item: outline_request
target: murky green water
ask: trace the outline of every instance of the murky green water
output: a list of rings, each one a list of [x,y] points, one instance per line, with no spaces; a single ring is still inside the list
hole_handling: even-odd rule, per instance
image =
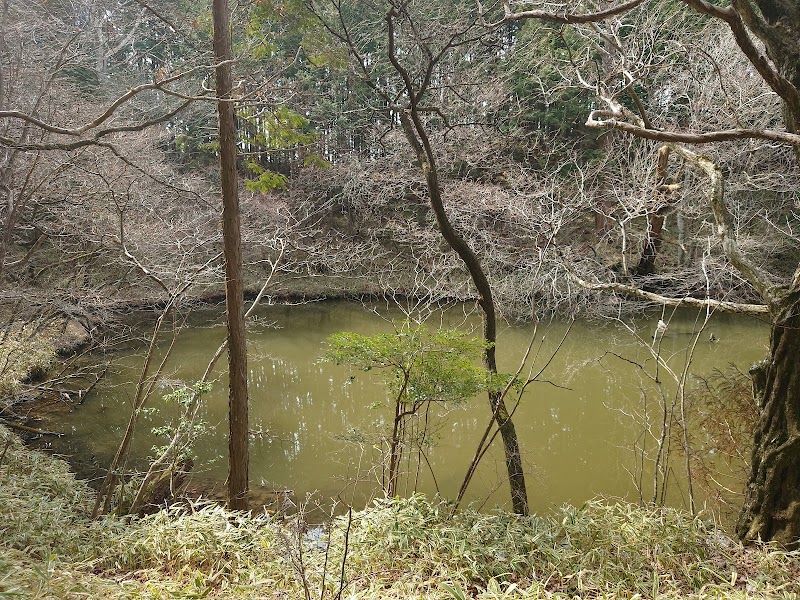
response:
[[[379,493],[377,435],[387,429],[391,416],[384,390],[373,375],[318,361],[327,335],[341,330],[368,334],[392,330],[389,319],[403,320],[400,311],[380,310],[381,316],[356,303],[327,302],[293,306],[266,307],[249,335],[249,370],[252,438],[250,474],[253,487],[294,490],[296,499],[316,491],[319,498],[339,497],[357,504],[367,495]],[[635,321],[639,340],[617,322],[590,324],[575,322],[555,358],[550,358],[567,330],[567,322],[539,324],[534,351],[534,372],[549,365],[523,398],[514,416],[524,455],[531,504],[536,511],[566,502],[579,504],[597,495],[639,499],[633,475],[641,464],[634,447],[655,443],[629,415],[646,413],[656,423],[658,414],[657,388],[650,379],[654,363],[648,347],[660,316]],[[82,453],[101,465],[107,464],[129,416],[133,385],[142,359],[141,352],[118,359],[115,370],[79,408],[50,425],[70,433],[67,452]],[[484,397],[435,417],[436,442],[428,454],[436,481],[425,464],[418,474],[419,490],[454,497],[490,413]],[[733,363],[744,370],[765,355],[768,328],[756,319],[716,315],[698,338],[690,373],[700,376]],[[201,477],[224,479],[226,471],[227,383],[221,373],[207,397],[203,416],[212,430],[198,442],[196,473]],[[183,330],[167,370],[166,379],[191,383],[198,378],[224,334],[224,326],[212,324]],[[681,370],[699,325],[697,313],[684,312],[663,316],[669,323],[660,351],[674,369]],[[509,494],[504,482],[501,450],[498,443],[473,482],[468,499],[490,506],[507,504]],[[515,371],[535,328],[505,326],[499,335],[498,356],[501,370]],[[158,399],[150,404],[161,409],[160,416],[141,423],[135,443],[135,468],[159,441],[148,430],[173,411]],[[456,307],[441,320],[444,325],[480,329],[477,317],[464,318],[463,309]],[[671,493],[671,504],[681,504],[680,484]],[[676,483],[680,480],[681,459],[673,457]],[[651,493],[651,476],[645,473],[645,498]],[[674,389],[667,383],[664,388],[671,403]],[[661,368],[660,380],[670,381]],[[222,359],[216,372],[226,369]],[[708,342],[712,332],[719,342]]]

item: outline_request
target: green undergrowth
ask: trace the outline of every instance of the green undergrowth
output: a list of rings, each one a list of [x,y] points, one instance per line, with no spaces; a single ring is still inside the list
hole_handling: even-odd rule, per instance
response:
[[[689,598],[788,598],[800,595],[800,555],[764,547],[742,548],[706,521],[675,510],[650,510],[626,504],[593,501],[580,508],[565,507],[547,516],[520,518],[507,514],[484,514],[464,509],[451,518],[449,504],[419,496],[401,500],[379,499],[366,509],[315,529],[297,520],[229,512],[213,504],[184,505],[142,518],[89,519],[93,493],[72,475],[64,462],[25,448],[16,437],[0,427],[0,598],[440,598]]]

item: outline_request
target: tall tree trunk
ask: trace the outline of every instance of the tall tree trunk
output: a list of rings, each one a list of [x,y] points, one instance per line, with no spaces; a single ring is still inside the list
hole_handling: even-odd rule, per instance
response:
[[[216,63],[216,85],[219,132],[222,198],[223,206],[222,220],[225,261],[229,372],[229,462],[228,485],[229,504],[231,509],[247,510],[249,504],[248,489],[249,445],[246,335],[245,331],[239,203],[236,158],[236,138],[234,105],[231,99],[231,67],[232,53],[228,4],[227,0],[213,0],[213,15],[214,29],[213,46]]]
[[[775,303],[772,311],[773,323],[770,339],[770,352],[768,360],[757,368],[760,372],[754,373],[754,392],[760,407],[760,415],[755,434],[751,469],[742,510],[737,523],[737,533],[744,541],[773,540],[789,548],[800,546],[800,370],[797,363],[800,358],[800,291],[795,290]]]
[[[497,373],[495,346],[496,340],[496,312],[490,284],[477,257],[468,244],[455,230],[450,222],[444,207],[436,162],[425,128],[413,107],[406,112],[402,112],[400,116],[405,135],[416,154],[427,183],[430,201],[443,237],[451,248],[456,252],[467,268],[480,298],[479,302],[483,312],[483,328],[484,338],[489,344],[484,355],[484,364],[490,372]],[[525,515],[529,513],[526,488],[519,443],[513,422],[500,393],[490,393],[489,398],[491,410],[500,432],[503,442],[506,465],[511,490],[512,508],[518,514]]]

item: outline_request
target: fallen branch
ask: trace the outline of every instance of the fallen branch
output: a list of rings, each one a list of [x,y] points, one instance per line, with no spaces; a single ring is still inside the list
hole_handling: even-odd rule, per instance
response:
[[[55,432],[44,430],[39,429],[25,425],[6,420],[7,419],[0,418],[0,423],[11,428],[39,435],[62,437],[64,434],[59,432]]]

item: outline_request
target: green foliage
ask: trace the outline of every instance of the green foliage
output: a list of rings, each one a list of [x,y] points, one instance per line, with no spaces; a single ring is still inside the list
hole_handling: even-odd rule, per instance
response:
[[[379,447],[387,449],[381,476],[386,494],[391,496],[397,493],[398,481],[402,474],[403,457],[409,448],[416,448],[422,456],[432,447],[431,419],[437,419],[426,411],[434,402],[440,406],[459,405],[482,391],[499,390],[510,380],[507,376],[500,376],[477,364],[488,345],[485,341],[471,337],[467,333],[454,329],[435,329],[406,321],[394,333],[369,336],[348,332],[333,334],[327,339],[328,349],[322,358],[366,371],[379,370],[390,394],[390,404],[394,414],[389,430],[381,434]],[[424,419],[417,418],[424,410],[426,415]],[[417,466],[422,466],[418,455]]]
[[[239,110],[239,118],[245,120],[246,124],[240,128],[243,139],[246,142],[267,150],[292,148],[296,146],[309,144],[316,140],[316,134],[309,130],[309,123],[308,119],[285,106],[280,106],[268,112],[263,110],[251,111],[245,109]]]
[[[293,150],[310,145],[317,139],[316,133],[311,131],[308,119],[283,105],[271,111],[255,108],[244,108],[239,110],[239,138],[251,149],[249,154],[252,158],[244,163],[251,178],[246,181],[247,189],[264,193],[279,189],[286,189],[289,180],[287,176],[267,167],[263,163],[270,164],[271,153],[275,151]],[[303,161],[303,166],[327,164],[322,158],[310,152]],[[256,157],[260,158],[262,162],[257,161]]]
[[[313,167],[321,169],[326,169],[330,167],[330,163],[318,154],[314,153],[311,153],[304,158],[303,163],[303,167]]]
[[[460,403],[483,391],[501,389],[508,380],[508,376],[494,375],[477,364],[487,346],[485,342],[459,330],[431,329],[425,326],[406,322],[394,333],[369,336],[348,332],[337,333],[330,336],[327,341],[329,347],[324,356],[325,360],[352,366],[365,371],[376,369],[384,370],[383,380],[391,392],[403,403],[434,402]]]
[[[82,557],[82,537],[86,534],[81,529],[82,521],[86,520],[91,513],[92,492],[85,482],[76,480],[66,463],[38,452],[26,451],[21,440],[4,427],[0,426],[0,528],[0,555],[4,554],[3,546],[23,549],[32,556],[39,559],[46,559],[55,552],[68,553],[78,559]]]
[[[165,403],[175,402],[184,408],[191,404],[196,394],[202,395],[207,393],[212,390],[212,385],[207,382],[197,382],[190,387],[188,386],[181,386],[172,392],[166,395],[162,398]]]
[[[237,72],[246,73],[248,85],[244,100],[237,102],[237,132],[240,154],[243,154],[247,189],[264,193],[278,189],[285,189],[288,182],[288,156],[299,165],[323,166],[326,161],[307,150],[318,138],[307,116],[275,99],[273,90],[302,87],[311,72],[327,69],[334,61],[346,66],[339,54],[329,52],[334,46],[317,20],[310,15],[299,0],[262,0],[249,4],[234,16],[238,19],[233,29],[233,41]],[[172,136],[169,150],[178,161],[191,168],[205,168],[215,163],[217,148],[212,104],[192,106],[169,124]],[[199,36],[210,38],[211,22],[207,7],[200,10],[195,7],[192,30]]]
[[[279,64],[293,63],[298,56],[300,60],[290,68],[288,74],[292,76],[308,62],[317,67],[326,66],[346,67],[348,54],[339,49],[317,18],[307,11],[302,0],[258,0],[251,8],[244,30],[244,38],[248,41],[251,57],[260,60],[275,61]]]
[[[192,405],[196,395],[202,395],[207,393],[213,388],[209,382],[197,382],[191,386],[181,386],[169,393],[164,395],[162,399],[165,404],[175,404],[179,407],[180,415],[177,420],[152,428],[153,434],[166,440],[168,445],[178,429],[185,431],[189,442],[181,447],[180,459],[191,454],[191,449],[198,439],[209,433],[211,428],[206,422],[201,420],[190,423],[185,415],[185,411]],[[165,451],[166,447],[153,446],[154,456],[160,456]],[[154,407],[147,410],[150,415],[157,413],[158,409]]]
[[[570,64],[574,57],[591,51],[586,40],[582,38],[572,29],[537,21],[526,21],[516,34],[516,40],[510,59],[506,64],[509,82],[514,101],[506,122],[512,127],[519,127],[527,131],[538,131],[557,135],[559,139],[580,145],[587,159],[594,158],[597,152],[596,143],[599,132],[585,128],[584,123],[595,99],[589,91],[565,85],[563,73],[572,69]]]
[[[248,171],[257,177],[254,179],[249,179],[245,181],[245,185],[248,190],[266,193],[279,189],[283,190],[287,188],[288,181],[288,177],[279,173],[264,168],[256,162],[252,161],[247,161],[245,165]]]

